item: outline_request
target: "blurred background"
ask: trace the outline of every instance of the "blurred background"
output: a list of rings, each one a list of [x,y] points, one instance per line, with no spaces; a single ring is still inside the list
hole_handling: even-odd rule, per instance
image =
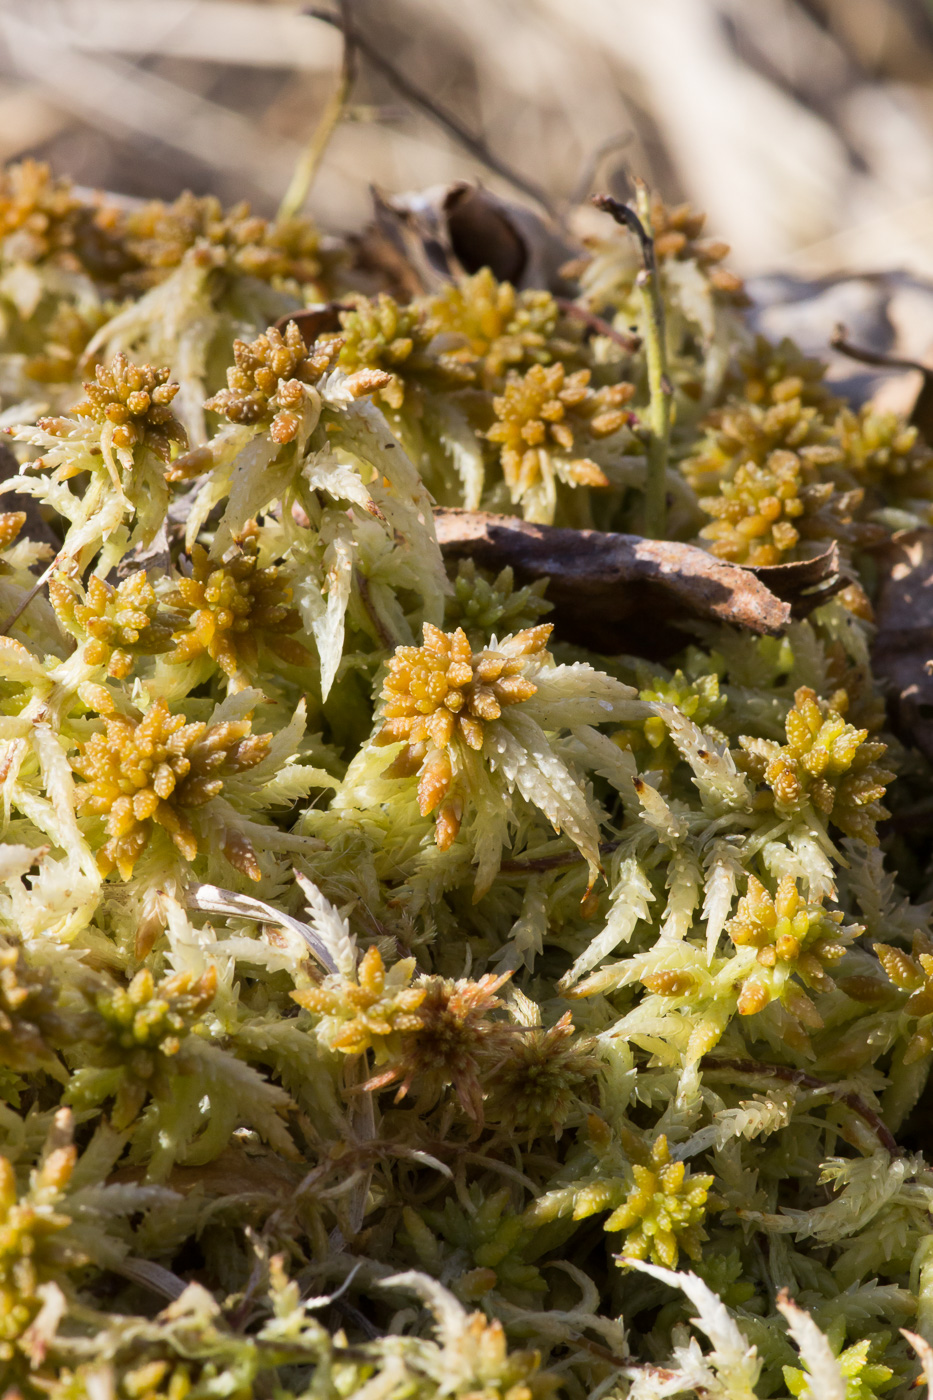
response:
[[[641,174],[670,202],[688,200],[709,214],[707,231],[733,245],[732,267],[749,277],[763,325],[823,344],[834,321],[843,320],[862,342],[920,357],[933,349],[933,0],[352,0],[353,19],[367,42],[401,74],[432,95],[511,167],[537,183],[563,215],[595,188],[626,194],[626,172]],[[0,155],[5,162],[33,154],[82,184],[138,196],[172,198],[184,187],[273,213],[337,83],[343,50],[339,31],[285,0],[0,0]],[[359,228],[371,214],[373,185],[390,194],[470,176],[513,199],[517,192],[400,92],[397,84],[361,54],[352,94],[314,182],[307,207],[326,231]]]

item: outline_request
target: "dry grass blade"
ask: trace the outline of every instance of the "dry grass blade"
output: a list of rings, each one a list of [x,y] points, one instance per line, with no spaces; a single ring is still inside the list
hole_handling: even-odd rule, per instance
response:
[[[272,152],[250,120],[152,72],[146,72],[115,57],[91,56],[71,49],[62,34],[42,30],[29,19],[0,8],[0,30],[14,66],[56,104],[109,134],[116,128],[151,140],[154,133],[167,145],[206,164],[235,172],[263,194],[276,195],[283,187],[297,156],[297,147],[285,140]]]

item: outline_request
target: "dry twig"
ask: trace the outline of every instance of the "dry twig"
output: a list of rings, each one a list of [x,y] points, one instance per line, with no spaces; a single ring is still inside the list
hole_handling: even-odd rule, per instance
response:
[[[551,198],[540,185],[515,170],[494,153],[481,138],[470,131],[450,112],[404,74],[387,58],[383,52],[354,26],[347,28],[347,18],[344,12],[339,15],[312,5],[303,11],[305,15],[343,29],[345,36],[349,35],[352,48],[357,50],[414,106],[424,112],[486,166],[536,202],[552,217],[557,218],[557,212]]]

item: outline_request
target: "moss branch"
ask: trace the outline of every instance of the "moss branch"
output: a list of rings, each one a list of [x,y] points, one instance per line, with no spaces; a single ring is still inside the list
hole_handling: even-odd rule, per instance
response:
[[[756,1077],[772,1078],[821,1093],[829,1094],[835,1101],[844,1104],[867,1124],[875,1134],[881,1146],[893,1156],[900,1155],[901,1149],[882,1118],[853,1091],[846,1090],[799,1070],[788,1067],[761,1063],[751,1060],[737,1060],[707,1056],[701,1062],[701,1068],[708,1072],[717,1071]]]

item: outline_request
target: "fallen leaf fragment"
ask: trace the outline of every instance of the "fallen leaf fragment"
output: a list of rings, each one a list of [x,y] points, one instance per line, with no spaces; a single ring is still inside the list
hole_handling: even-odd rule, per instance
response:
[[[851,581],[840,570],[838,546],[834,541],[826,552],[811,558],[777,565],[753,567],[748,570],[781,600],[790,604],[795,618],[804,616],[842,590]]]
[[[611,655],[629,651],[657,658],[685,645],[681,626],[695,619],[725,622],[759,634],[779,634],[795,615],[801,615],[845,583],[839,579],[836,548],[816,559],[755,571],[722,561],[695,546],[628,535],[552,527],[484,513],[441,508],[434,513],[437,535],[445,559],[472,558],[479,566],[497,570],[510,565],[521,582],[548,576],[548,598],[556,607],[551,617],[561,638]]]
[[[284,333],[289,322],[294,322],[309,348],[322,334],[338,334],[341,330],[340,319],[340,311],[352,310],[352,303],[340,301],[329,301],[315,304],[311,306],[284,314],[274,324],[274,328]]]

